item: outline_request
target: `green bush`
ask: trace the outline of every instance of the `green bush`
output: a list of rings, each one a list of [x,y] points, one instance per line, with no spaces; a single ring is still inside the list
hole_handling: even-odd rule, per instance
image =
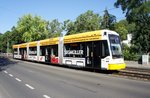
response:
[[[134,51],[132,47],[128,47],[127,45],[123,45],[123,52],[124,58],[125,60],[129,60],[138,61],[140,57],[140,55],[139,55]]]

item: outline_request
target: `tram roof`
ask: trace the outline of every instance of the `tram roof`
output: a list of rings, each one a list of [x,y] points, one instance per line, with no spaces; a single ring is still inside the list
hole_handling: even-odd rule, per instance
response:
[[[95,41],[102,40],[102,33],[103,31],[107,31],[107,32],[109,31],[110,33],[110,30],[96,30],[98,31],[93,31],[81,33],[70,35],[64,36],[64,41],[65,45],[67,43],[73,43],[82,42]],[[52,38],[41,40],[40,41],[40,46],[55,45],[59,43],[59,39],[57,36],[56,38]],[[19,48],[17,47],[22,48],[26,48],[29,43],[29,47],[36,47],[38,43],[38,41],[34,41],[32,42],[19,44],[17,45],[13,45],[13,48]],[[117,34],[116,32],[112,32],[111,30],[111,33]]]
[[[23,44],[19,44],[19,48],[26,48],[27,47],[27,43],[21,43]]]
[[[58,44],[59,38],[57,37],[58,38],[53,38],[42,40],[40,40],[40,46],[53,45],[54,45]]]
[[[36,47],[37,45],[37,41],[33,41],[35,42],[29,42],[29,47]]]
[[[92,41],[101,40],[102,39],[101,36],[102,35],[101,32],[103,31],[99,30],[96,30],[98,31],[94,31],[82,33],[75,34],[66,36],[64,36],[64,43],[70,43],[83,42]]]
[[[13,45],[13,49],[18,48],[19,45]]]

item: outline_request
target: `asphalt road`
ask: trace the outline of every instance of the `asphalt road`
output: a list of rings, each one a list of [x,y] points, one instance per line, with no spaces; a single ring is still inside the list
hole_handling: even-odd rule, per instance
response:
[[[6,63],[4,67],[3,65],[3,69],[0,73],[0,98],[150,98],[150,82],[136,80],[126,79],[118,77],[115,77],[111,75],[98,73],[84,71],[73,69],[58,67],[54,66],[50,66],[42,64],[28,62],[22,61],[18,61],[16,62]]]

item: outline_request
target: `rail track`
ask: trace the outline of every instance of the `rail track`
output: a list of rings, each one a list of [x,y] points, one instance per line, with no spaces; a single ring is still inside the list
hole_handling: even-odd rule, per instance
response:
[[[114,75],[121,76],[133,79],[138,79],[143,80],[150,81],[150,69],[142,69],[136,68],[128,67],[124,70],[120,70],[112,74]]]

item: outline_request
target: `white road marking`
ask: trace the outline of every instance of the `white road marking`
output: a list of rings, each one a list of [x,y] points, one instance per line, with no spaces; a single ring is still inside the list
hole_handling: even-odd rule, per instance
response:
[[[18,81],[20,82],[23,81],[17,78],[14,78]]]
[[[43,95],[44,98],[52,98],[47,95]]]
[[[13,77],[12,73],[11,75],[10,73],[9,76]]]
[[[28,88],[33,89],[31,90],[36,89],[28,84],[25,84]]]
[[[5,71],[3,72],[7,74],[9,72]]]

